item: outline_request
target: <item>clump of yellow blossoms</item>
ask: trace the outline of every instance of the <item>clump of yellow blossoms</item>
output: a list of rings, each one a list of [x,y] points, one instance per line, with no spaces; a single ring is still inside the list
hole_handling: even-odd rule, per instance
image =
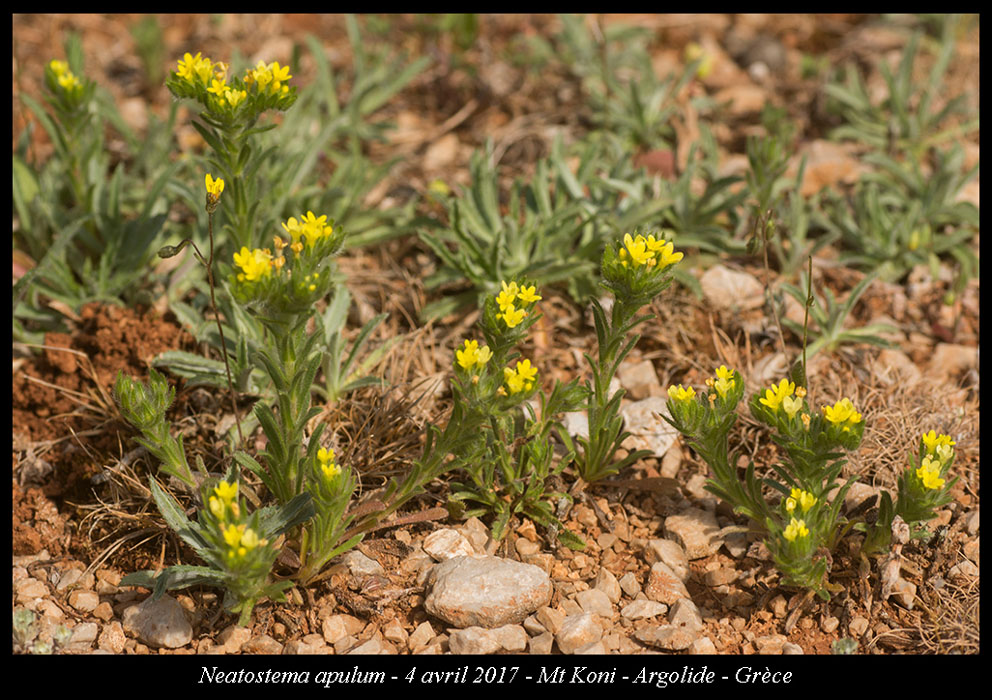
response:
[[[674,384],[668,388],[668,394],[671,399],[677,401],[689,401],[696,396],[695,390],[691,387],[685,388],[680,384],[676,386]]]
[[[49,62],[49,67],[54,75],[56,84],[69,95],[77,95],[82,92],[83,86],[79,78],[72,73],[67,62],[59,60],[53,60]]]
[[[222,480],[214,490],[214,495],[210,496],[208,503],[211,513],[220,521],[225,521],[229,512],[235,520],[240,517],[240,510],[237,502],[238,486],[236,482],[232,484]]]
[[[330,238],[334,233],[334,227],[328,224],[326,214],[316,217],[311,210],[301,216],[299,222],[295,217],[291,217],[281,225],[291,237],[294,245],[300,242],[301,237],[305,238],[307,245],[311,248],[320,238]]]
[[[793,395],[795,391],[795,384],[787,379],[782,379],[778,385],[773,385],[772,388],[765,390],[765,395],[758,400],[773,411],[777,411],[782,406],[784,399]]]
[[[491,359],[492,354],[488,346],[478,347],[478,341],[472,340],[465,340],[463,349],[456,350],[456,360],[458,365],[464,369],[469,370],[476,366],[482,367]]]
[[[242,247],[240,252],[234,254],[234,263],[243,270],[237,276],[238,281],[245,282],[253,282],[270,275],[273,265],[273,261],[271,251],[267,249],[258,249],[250,250],[246,247]]]
[[[840,426],[845,430],[850,430],[851,426],[860,422],[862,417],[856,410],[852,402],[847,398],[843,398],[834,404],[834,406],[823,406],[823,413],[825,418],[831,423],[835,425]]]
[[[227,64],[213,61],[199,52],[194,56],[187,52],[177,63],[176,69],[167,83],[170,90],[179,97],[193,98],[205,106],[214,116],[226,121],[238,114],[246,116],[250,122],[263,111],[272,108],[284,110],[295,101],[295,90],[287,84],[291,77],[288,67],[282,66],[277,62],[267,63],[260,61],[255,68],[248,68],[242,77],[229,77]]]
[[[341,473],[341,469],[334,461],[335,454],[333,449],[320,448],[317,455],[322,472],[327,480],[332,480]]]
[[[517,362],[515,370],[508,367],[504,368],[504,379],[510,394],[514,394],[523,391],[530,391],[533,387],[537,373],[537,369],[532,367],[528,358]]]
[[[654,235],[645,236],[638,234],[633,238],[629,233],[624,236],[624,248],[620,249],[618,255],[623,266],[628,267],[628,259],[635,268],[642,266],[656,267],[660,270],[680,261],[683,257],[683,252],[674,252],[674,244],[663,239],[656,239]]]
[[[226,555],[229,560],[236,560],[245,557],[246,554],[259,546],[266,546],[267,540],[259,538],[258,534],[251,528],[244,524],[237,525],[231,524],[222,527],[222,533],[225,541],[230,548]]]
[[[536,286],[518,286],[516,282],[512,281],[508,284],[504,281],[501,282],[502,291],[496,295],[496,301],[501,313],[496,316],[503,320],[510,329],[514,328],[521,323],[528,314],[522,305],[531,306],[543,298],[536,294]]]
[[[811,493],[797,488],[791,488],[790,497],[786,499],[785,506],[787,512],[792,513],[798,505],[805,514],[817,501],[816,497]]]
[[[785,529],[783,533],[784,538],[791,542],[795,541],[798,538],[804,538],[810,534],[804,520],[792,518],[789,524]]]

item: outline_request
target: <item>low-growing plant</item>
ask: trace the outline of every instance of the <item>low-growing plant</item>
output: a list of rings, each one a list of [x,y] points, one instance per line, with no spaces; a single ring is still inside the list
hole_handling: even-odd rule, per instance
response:
[[[630,433],[623,430],[620,403],[624,394],[622,388],[612,393],[609,387],[620,365],[639,340],[639,335],[633,332],[636,327],[654,316],[650,314],[636,315],[673,281],[673,266],[682,259],[683,253],[674,251],[673,243],[653,234],[632,236],[626,233],[622,246],[607,247],[602,260],[603,285],[614,299],[608,313],[596,298],[591,300],[597,339],[598,355],[596,359],[585,356],[592,369],[592,379],[587,384],[588,437],[578,437],[582,449],[576,458],[577,469],[584,482],[596,482],[650,454],[643,450],[632,451],[622,459],[614,461],[615,453]]]
[[[809,275],[803,272],[800,279],[800,288],[784,282],[780,288],[805,307],[816,326],[804,325],[790,319],[781,319],[784,326],[803,339],[806,357],[811,358],[823,349],[831,353],[843,344],[869,344],[888,348],[892,344],[877,334],[898,332],[897,328],[889,324],[877,323],[849,328],[845,328],[845,321],[868,286],[876,279],[876,275],[866,275],[849,293],[843,303],[839,303],[829,288],[823,290],[825,302],[803,289],[809,289]],[[804,341],[807,337],[812,339],[807,346]]]
[[[13,233],[14,247],[28,268],[13,288],[14,332],[18,337],[39,342],[40,331],[60,329],[62,316],[45,302],[50,299],[77,313],[83,304],[95,301],[117,304],[141,298],[156,246],[167,220],[168,190],[183,165],[160,158],[168,143],[175,111],[171,110],[168,124],[151,119],[145,140],[138,140],[117,111],[110,96],[84,74],[78,36],[72,35],[66,40],[67,61],[51,60],[45,67],[45,107],[27,95],[19,96],[46,132],[53,145],[53,155],[42,165],[29,158],[30,130],[25,131],[13,157],[12,196],[16,218]],[[111,125],[128,147],[127,163],[112,164],[105,143],[106,126]]]
[[[902,152],[919,159],[933,146],[978,130],[979,118],[968,114],[967,95],[959,95],[937,108],[946,72],[954,51],[956,18],[944,24],[939,53],[926,81],[922,83],[913,77],[914,65],[921,36],[915,33],[907,43],[895,74],[883,59],[877,66],[888,88],[880,102],[872,96],[859,72],[848,65],[843,69],[841,78],[827,84],[824,89],[829,99],[828,109],[839,115],[846,122],[831,132],[831,138],[855,140],[891,154]],[[949,117],[962,115],[966,121],[948,126]]]
[[[491,162],[491,148],[474,154],[470,166],[473,178],[471,189],[462,196],[447,199],[449,225],[423,231],[421,237],[441,259],[440,269],[425,281],[428,288],[468,281],[471,289],[427,305],[422,314],[429,319],[471,304],[478,305],[487,294],[497,293],[502,279],[528,277],[542,287],[557,283],[565,284],[572,299],[582,304],[597,291],[602,252],[616,230],[632,230],[657,220],[672,201],[658,178],[652,178],[631,163],[631,156],[611,142],[599,140],[583,143],[577,153],[578,163],[573,172],[560,139],[555,139],[550,156],[537,162],[534,175],[528,182],[516,181],[505,215],[500,209],[498,172]]]
[[[18,607],[12,613],[12,626],[13,648],[15,652],[45,655],[54,653],[66,647],[72,636],[72,630],[63,624],[58,625],[50,641],[37,640],[40,630],[37,621],[37,614],[32,610],[22,607]]]
[[[711,468],[706,488],[744,515],[761,534],[786,585],[804,588],[825,600],[843,588],[829,580],[831,557],[839,542],[854,526],[866,533],[862,550],[865,555],[885,552],[897,513],[918,533],[923,524],[934,517],[934,509],[949,500],[950,483],[944,479],[954,458],[950,437],[930,432],[920,440],[918,467],[912,462],[901,479],[897,499],[885,493],[876,523],[848,519],[841,511],[845,495],[857,478],[840,479],[845,453],[859,448],[866,423],[849,398],[844,398],[817,411],[809,405],[807,388],[786,379],[752,396],[748,404],[752,417],[772,431],[772,440],[784,454],[783,462],[772,464],[770,477],[758,478],[753,461],[747,466],[743,478],[738,474],[736,453],[728,451],[728,434],[737,419],[736,407],[744,394],[744,382],[739,372],[721,366],[698,395],[692,387],[671,386],[667,403],[671,423]]]

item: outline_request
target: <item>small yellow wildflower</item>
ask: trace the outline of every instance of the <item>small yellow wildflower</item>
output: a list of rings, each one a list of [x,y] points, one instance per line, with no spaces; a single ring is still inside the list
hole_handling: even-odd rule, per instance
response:
[[[797,505],[796,499],[792,497],[788,497],[785,503],[785,507],[787,512],[792,513],[795,509]]]
[[[246,527],[246,524],[237,525],[232,524],[222,527],[222,532],[225,542],[231,547],[237,547],[240,543],[242,534]]]
[[[501,281],[502,291],[496,297],[497,304],[502,312],[506,311],[513,308],[513,304],[519,292],[516,282],[511,282],[508,286],[505,281]]]
[[[189,52],[185,53],[183,58],[178,61],[177,72],[179,77],[191,80],[194,76],[194,72],[197,65],[202,62],[201,54],[199,51],[194,58]]]
[[[260,540],[256,532],[252,528],[247,528],[243,533],[241,537],[241,543],[242,547],[249,551],[253,549],[259,545]]]
[[[219,520],[225,519],[226,509],[224,502],[214,496],[210,496],[208,503],[211,513]]]
[[[231,90],[229,89],[225,91],[224,96],[231,107],[236,108],[247,96],[247,92],[244,90]]]
[[[508,327],[512,329],[519,325],[527,315],[527,312],[522,309],[515,309],[513,304],[509,304],[500,317],[504,320]]]
[[[234,261],[236,265],[242,268],[243,273],[238,274],[237,279],[240,281],[256,281],[263,277],[271,274],[272,262],[271,254],[267,251],[256,249],[249,251],[247,247],[242,247],[240,252],[234,254]]]
[[[680,262],[685,255],[681,252],[674,252],[674,245],[672,242],[668,242],[665,246],[658,251],[658,266],[662,269],[675,263]]]
[[[733,389],[735,385],[735,381],[733,377],[733,370],[730,370],[722,364],[716,371],[716,380],[711,385],[722,398],[726,398],[729,391]]]
[[[795,384],[787,379],[782,379],[778,385],[773,385],[772,389],[766,389],[765,396],[759,399],[759,403],[763,404],[776,412],[786,397],[792,396],[795,390]]]
[[[950,436],[942,434],[936,434],[934,430],[931,430],[927,433],[923,434],[922,439],[926,447],[929,454],[933,454],[938,445],[942,445],[951,446],[956,445],[956,442],[951,440]]]
[[[456,362],[464,369],[469,369],[475,364],[478,353],[478,341],[472,340],[465,340],[463,349],[456,351]]]
[[[927,489],[935,490],[943,487],[945,482],[940,476],[940,463],[932,460],[930,457],[924,457],[920,467],[916,471],[917,476],[922,482]]]
[[[525,359],[517,362],[516,369],[504,368],[504,376],[505,382],[511,394],[518,393],[522,391],[530,391],[533,387],[533,383],[537,373],[536,368],[532,367],[529,360]]]
[[[794,499],[800,506],[803,512],[808,511],[817,501],[816,497],[812,494],[803,490],[793,488],[790,494],[791,498],[790,500]]]
[[[326,479],[331,480],[338,475],[341,471],[340,467],[334,461],[335,454],[333,449],[320,448],[317,455],[322,471]]]
[[[836,425],[847,423],[855,424],[861,421],[861,414],[857,413],[853,404],[848,398],[843,398],[832,406],[823,406],[823,413],[827,420]]]
[[[941,443],[942,444],[937,444],[935,449],[937,457],[942,465],[947,463],[953,458],[953,449],[950,445]]]
[[[796,540],[797,537],[805,537],[810,533],[804,521],[792,518],[789,524],[785,529],[783,533],[784,538],[791,542]]]
[[[680,384],[678,385],[673,385],[668,388],[668,393],[671,399],[677,401],[689,401],[695,397],[695,390],[691,387],[685,388]]]
[[[211,87],[206,91],[216,95],[220,98],[224,97],[225,93],[229,88],[224,80],[214,78],[211,83]]]
[[[536,294],[536,286],[533,285],[529,287],[520,287],[519,293],[518,295],[521,300],[526,303],[534,303],[542,299],[542,297]]]
[[[492,352],[488,346],[484,346],[479,349],[476,358],[475,364],[481,367],[487,363],[492,356]]]
[[[782,406],[789,418],[791,419],[803,408],[803,400],[799,397],[791,397],[787,396],[782,398]]]
[[[226,503],[232,502],[237,496],[239,487],[237,482],[231,483],[224,481],[220,481],[218,485],[215,487],[214,492],[220,499]]]
[[[61,76],[66,73],[70,72],[68,62],[54,59],[50,61],[49,66],[53,72],[57,77]]]
[[[218,200],[225,187],[225,182],[221,177],[214,180],[211,174],[207,173],[205,177],[205,184],[208,196],[212,201]]]
[[[624,243],[627,251],[635,266],[643,265],[647,264],[649,260],[653,259],[653,253],[647,249],[647,240],[640,234],[634,239],[629,233],[624,235]]]

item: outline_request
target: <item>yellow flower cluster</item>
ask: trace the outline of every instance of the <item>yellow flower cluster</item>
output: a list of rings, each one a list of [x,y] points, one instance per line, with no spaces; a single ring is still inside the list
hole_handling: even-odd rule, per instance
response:
[[[728,392],[734,388],[735,384],[735,380],[733,376],[733,371],[722,365],[715,371],[715,378],[708,378],[706,381],[707,386],[714,389],[718,393],[721,398],[726,398]]]
[[[465,340],[463,349],[456,350],[456,363],[464,369],[469,370],[475,366],[483,367],[492,356],[491,351],[488,346],[478,347],[478,341],[472,340]]]
[[[856,411],[852,402],[847,398],[843,398],[834,404],[834,406],[823,406],[823,413],[826,419],[831,423],[838,426],[842,426],[844,431],[850,431],[851,427],[861,422],[862,418],[861,414]]]
[[[317,455],[321,469],[325,477],[328,481],[332,480],[341,473],[341,469],[334,461],[335,454],[333,449],[320,448]]]
[[[233,560],[244,557],[250,551],[261,545],[267,544],[267,540],[259,538],[257,533],[252,529],[243,524],[237,525],[231,524],[223,527],[221,531],[225,541],[230,548],[227,553],[227,558]]]
[[[214,490],[214,494],[209,499],[208,506],[212,514],[219,520],[224,522],[229,512],[236,520],[239,516],[239,507],[237,502],[238,488],[237,482],[232,484],[222,480]]]
[[[508,285],[505,281],[501,281],[502,290],[495,298],[501,312],[497,317],[502,319],[511,329],[520,324],[527,315],[527,310],[515,306],[518,300],[524,304],[531,305],[542,299],[536,292],[536,286],[518,286],[516,282],[512,282]]]
[[[248,84],[254,83],[258,85],[259,92],[273,94],[280,92],[288,92],[289,88],[284,83],[291,79],[288,66],[281,67],[277,61],[267,64],[260,60],[254,69],[250,69],[246,72],[245,81]]]
[[[945,481],[941,476],[942,466],[950,462],[953,456],[953,447],[956,443],[948,435],[936,434],[933,429],[922,435],[922,440],[927,451],[927,455],[923,459],[920,466],[916,471],[916,475],[927,489],[935,490],[943,488]]]
[[[207,92],[216,96],[218,101],[225,102],[234,109],[248,97],[248,91],[227,84],[228,65],[221,63],[214,63],[199,52],[194,56],[187,52],[178,62],[176,72],[179,77],[191,83],[199,83],[207,87]],[[260,60],[255,69],[247,69],[243,83],[248,86],[255,85],[259,93],[266,94],[286,93],[290,88],[285,84],[291,77],[288,67],[280,67],[278,62],[266,64]]]
[[[800,519],[792,518],[789,524],[785,529],[783,533],[784,538],[791,542],[795,541],[797,537],[802,538],[806,537],[810,533],[804,521]]]
[[[69,66],[67,62],[58,60],[51,60],[49,66],[56,77],[58,85],[66,92],[72,94],[82,90],[82,85],[79,79],[69,70]]]
[[[529,391],[533,388],[533,384],[537,374],[537,369],[532,367],[529,360],[525,359],[517,362],[515,370],[508,367],[504,369],[504,376],[505,382],[510,394],[514,394],[523,391]]]
[[[652,235],[645,236],[638,234],[635,239],[629,233],[624,235],[624,243],[625,247],[620,249],[619,256],[621,263],[624,267],[628,267],[628,258],[635,268],[644,265],[651,267],[656,267],[661,270],[683,259],[683,253],[674,251],[674,244],[663,239],[657,239]]]
[[[777,411],[781,406],[791,420],[801,410],[806,392],[805,388],[801,386],[797,388],[795,384],[787,379],[782,379],[778,385],[773,385],[771,389],[766,389],[764,397],[758,398],[760,403],[768,407],[773,411]],[[804,417],[804,423],[808,422]]]
[[[243,281],[253,282],[270,275],[273,265],[272,253],[267,249],[258,249],[250,250],[246,247],[242,247],[240,252],[234,254],[234,263],[243,270],[237,276],[238,281]]]
[[[680,384],[676,386],[674,384],[668,388],[668,394],[671,399],[675,401],[689,401],[694,398],[696,394],[694,389],[691,387],[685,388]]]
[[[811,493],[795,488],[790,491],[790,496],[786,501],[786,510],[790,513],[794,511],[797,505],[801,508],[802,512],[807,512],[816,503],[817,499]]]
[[[312,247],[319,238],[330,237],[333,233],[333,227],[327,224],[327,215],[316,217],[313,212],[309,211],[298,220],[293,216],[281,225],[292,238],[294,251],[299,253],[303,246],[296,247],[300,242],[301,237],[305,238],[308,246]]]

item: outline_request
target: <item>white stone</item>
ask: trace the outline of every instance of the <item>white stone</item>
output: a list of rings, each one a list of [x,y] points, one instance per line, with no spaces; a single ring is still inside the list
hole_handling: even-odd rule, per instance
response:
[[[601,567],[593,583],[594,588],[602,591],[608,598],[611,603],[615,604],[620,601],[622,594],[622,589],[614,574],[607,568]]]
[[[552,584],[547,574],[536,566],[494,557],[456,557],[435,565],[427,578],[424,606],[429,613],[458,628],[477,626],[491,628],[522,622],[529,614],[548,604],[552,594]]]
[[[690,508],[677,515],[669,516],[665,521],[665,529],[684,549],[689,560],[693,560],[706,557],[717,552],[723,543],[722,539],[719,535],[719,527],[714,513],[695,508]]]
[[[584,612],[594,613],[609,620],[613,615],[614,611],[610,600],[606,593],[596,588],[592,588],[576,594],[576,600]]]
[[[688,598],[689,594],[683,582],[664,562],[659,561],[652,565],[648,581],[644,591],[648,599],[669,605],[682,598]]]
[[[723,310],[747,310],[761,307],[764,303],[764,286],[752,274],[734,271],[718,264],[713,266],[704,273],[699,280],[704,296],[711,306]]]
[[[621,615],[624,619],[631,620],[645,619],[665,614],[668,610],[668,606],[664,604],[655,601],[642,599],[643,600],[636,600],[623,607],[621,611]]]
[[[578,650],[601,639],[604,630],[598,616],[591,613],[584,613],[580,615],[569,615],[564,621],[555,636],[560,651],[564,654],[573,654]]]
[[[191,642],[193,630],[186,618],[182,607],[179,602],[167,594],[156,601],[148,598],[140,604],[128,607],[123,613],[122,618],[125,632],[151,647],[180,648]]]
[[[427,536],[422,543],[424,551],[437,561],[444,561],[459,556],[475,556],[475,550],[467,538],[457,531],[449,528],[445,528],[436,531]]]
[[[480,655],[493,654],[500,650],[501,646],[492,631],[476,626],[452,630],[449,637],[449,649],[452,654],[463,655],[463,654]]]
[[[380,575],[384,575],[385,571],[379,563],[357,550],[353,550],[342,556],[342,561],[348,568],[352,575],[357,577],[361,576]]]
[[[653,396],[642,400],[632,402],[621,408],[621,413],[624,423],[624,427],[631,435],[621,444],[626,450],[647,450],[656,457],[663,457],[678,437],[678,433],[661,415],[670,416],[666,404],[666,399],[659,396]]]
[[[658,538],[648,541],[644,551],[646,563],[651,564],[660,561],[664,562],[684,583],[689,578],[689,560],[683,547],[675,541],[662,538]]]

